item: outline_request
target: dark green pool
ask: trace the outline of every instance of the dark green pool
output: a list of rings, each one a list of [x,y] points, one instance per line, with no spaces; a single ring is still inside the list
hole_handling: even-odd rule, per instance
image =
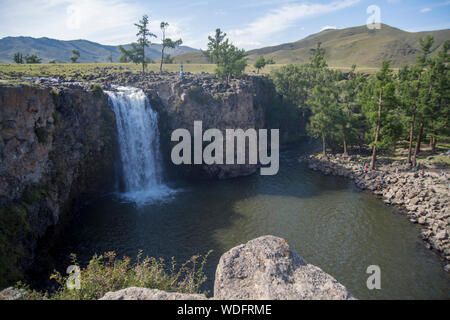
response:
[[[358,191],[353,183],[341,178],[324,176],[310,171],[295,161],[302,148],[281,153],[279,173],[275,176],[252,176],[223,181],[174,182],[171,186],[178,191],[169,199],[139,208],[112,195],[101,198],[87,206],[65,235],[61,256],[65,257],[74,251],[83,262],[94,254],[112,250],[135,258],[138,249],[143,249],[146,255],[158,257],[174,257],[180,262],[195,254],[215,250],[207,263],[209,280],[206,287],[212,292],[215,269],[220,255],[232,247],[262,235],[271,234],[285,238],[291,247],[309,262],[320,267],[346,286],[357,297],[363,299],[450,299],[450,276],[442,270],[443,264],[435,254],[425,248],[419,236],[419,227],[410,223],[406,218],[385,205],[370,194]],[[378,265],[381,269],[381,290],[368,290],[366,286],[367,277],[366,270],[369,265]]]

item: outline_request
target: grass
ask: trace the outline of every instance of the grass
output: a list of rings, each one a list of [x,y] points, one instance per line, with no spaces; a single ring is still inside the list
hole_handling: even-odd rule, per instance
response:
[[[79,289],[70,289],[67,284],[76,285],[73,274],[69,276],[64,276],[56,272],[49,277],[58,283],[58,289],[53,293],[35,291],[19,282],[16,287],[23,290],[24,294],[21,299],[28,300],[96,300],[102,297],[108,292],[112,292],[131,287],[139,287],[163,290],[168,292],[191,293],[200,293],[200,287],[206,280],[204,273],[204,267],[210,252],[202,258],[198,255],[192,257],[178,268],[174,258],[167,266],[164,259],[142,258],[142,251],[139,251],[136,263],[131,263],[131,259],[127,257],[117,258],[115,252],[108,252],[100,256],[94,256],[85,268],[80,268]],[[72,254],[72,264],[77,266],[76,256]]]
[[[141,73],[141,66],[133,63],[79,63],[75,64],[0,64],[0,79],[15,79],[22,76],[37,77],[37,76],[48,77],[58,76],[77,77],[88,75],[98,76],[104,74],[111,74],[131,72],[131,73],[136,74]],[[194,73],[204,72],[213,73],[215,69],[215,65],[209,64],[188,64],[184,66],[184,71]],[[181,66],[177,64],[167,64],[163,66],[163,71],[175,72],[179,72]],[[159,72],[159,64],[148,64],[147,71]]]
[[[65,64],[0,64],[0,78],[2,83],[6,83],[22,77],[54,77],[59,76],[72,77],[76,79],[81,79],[86,76],[94,76],[100,81],[104,75],[117,74],[130,72],[138,75],[141,71],[141,66],[131,63],[85,63],[69,64]],[[202,72],[209,73],[214,73],[216,68],[215,64],[183,64],[184,72],[188,72],[194,74]],[[164,71],[174,72],[178,73],[180,69],[180,64],[167,64],[162,66]],[[284,64],[269,65],[262,69],[259,73],[267,74],[274,70],[281,68]],[[159,72],[159,64],[148,64],[147,71]],[[358,71],[370,73],[374,73],[379,70],[376,68],[360,68]],[[256,73],[256,68],[249,64],[246,69],[246,73]],[[350,70],[350,68],[344,67],[331,67],[345,72]]]

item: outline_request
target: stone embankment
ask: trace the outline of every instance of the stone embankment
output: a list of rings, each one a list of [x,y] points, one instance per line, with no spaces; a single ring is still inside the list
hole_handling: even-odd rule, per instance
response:
[[[312,155],[300,157],[299,162],[307,164],[310,169],[328,175],[342,176],[353,180],[358,188],[371,191],[382,199],[386,204],[398,207],[400,211],[405,212],[411,222],[416,223],[422,226],[421,235],[427,247],[438,252],[447,263],[445,267],[446,271],[450,271],[450,238],[450,223],[449,190],[450,176],[448,170],[430,169],[425,167],[413,168],[401,161],[380,161],[376,170],[369,170],[365,173],[365,168],[358,157],[331,156],[327,159],[322,159]]]
[[[342,300],[355,299],[342,284],[318,267],[309,264],[294,251],[290,249],[288,245],[284,239],[272,236],[263,236],[233,248],[224,254],[220,259],[216,272],[216,277],[214,287],[214,299],[223,300],[258,300],[262,299],[277,300]],[[108,292],[99,300],[204,300],[208,299],[204,294],[184,294],[145,288],[130,287],[114,292]],[[24,292],[18,289],[8,288],[0,292],[0,299],[14,300],[20,298]]]

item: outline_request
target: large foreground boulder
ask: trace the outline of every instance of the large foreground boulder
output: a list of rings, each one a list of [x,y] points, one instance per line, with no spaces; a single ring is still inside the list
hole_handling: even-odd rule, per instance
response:
[[[309,264],[294,251],[289,249],[289,246],[284,239],[272,236],[263,236],[231,249],[221,256],[217,269],[214,290],[214,299],[237,299],[244,300],[249,299],[254,300],[258,299],[281,300],[309,300],[314,299],[341,300],[352,299],[351,295],[344,286],[339,283],[331,276],[316,266]]]
[[[204,300],[208,299],[203,295],[199,294],[186,294],[171,292],[167,292],[155,289],[142,288],[136,287],[131,287],[114,292],[109,292],[99,300]]]

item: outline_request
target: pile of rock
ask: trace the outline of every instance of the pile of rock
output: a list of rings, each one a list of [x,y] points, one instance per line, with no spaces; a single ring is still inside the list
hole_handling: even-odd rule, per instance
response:
[[[421,234],[428,248],[436,250],[446,261],[450,261],[450,223],[449,190],[450,176],[448,170],[438,170],[421,167],[413,168],[406,164],[398,161],[380,163],[376,170],[361,171],[361,163],[358,157],[331,156],[327,160],[311,155],[301,157],[298,161],[306,163],[311,170],[318,171],[328,175],[342,176],[351,179],[362,190],[366,189],[381,197],[386,204],[397,206],[406,213],[411,222],[418,223],[422,226]],[[446,270],[450,271],[450,264],[446,264]]]

